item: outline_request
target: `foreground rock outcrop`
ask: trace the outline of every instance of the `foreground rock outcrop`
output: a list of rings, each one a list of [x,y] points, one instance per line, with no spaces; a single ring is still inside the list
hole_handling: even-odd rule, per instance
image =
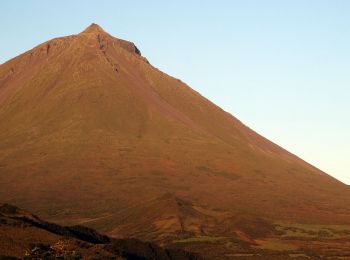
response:
[[[52,223],[44,221],[29,212],[8,204],[4,204],[0,206],[0,259],[15,259],[19,258],[32,259],[108,259],[149,259],[172,260],[180,259],[197,260],[203,259],[198,254],[186,252],[181,250],[168,249],[160,247],[152,243],[142,241],[135,239],[114,239],[99,233],[92,229],[82,226],[62,226]]]

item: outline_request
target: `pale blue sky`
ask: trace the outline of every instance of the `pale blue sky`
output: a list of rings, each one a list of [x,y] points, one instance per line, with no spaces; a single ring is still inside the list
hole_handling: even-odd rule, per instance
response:
[[[264,1],[260,0],[222,1],[187,0],[179,1],[101,1],[75,1],[9,0],[0,2],[0,64],[42,42],[54,37],[78,33],[93,22],[97,23],[114,36],[133,41],[154,66],[180,79],[258,132],[333,176],[350,185],[350,1],[331,0],[327,1],[317,0],[289,0]]]

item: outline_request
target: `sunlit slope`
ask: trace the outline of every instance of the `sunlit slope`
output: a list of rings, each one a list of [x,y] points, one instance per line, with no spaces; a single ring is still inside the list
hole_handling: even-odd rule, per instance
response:
[[[69,223],[87,222],[98,226],[105,231],[116,232],[119,218],[125,218],[125,210],[130,209],[130,214],[142,218],[142,224],[147,222],[144,216],[153,215],[148,220],[155,230],[174,231],[179,225],[179,221],[170,220],[168,225],[157,225],[157,213],[162,221],[161,210],[164,202],[141,208],[145,214],[131,212],[134,206],[161,198],[167,193],[202,210],[195,222],[199,226],[210,218],[210,230],[215,230],[215,219],[220,220],[239,215],[257,216],[271,220],[289,220],[297,222],[330,223],[350,223],[350,195],[348,187],[262,137],[180,81],[156,69],[143,57],[133,43],[114,38],[96,25],[92,25],[80,34],[56,39],[46,42],[0,66],[0,199],[27,208],[47,218]],[[169,210],[171,217],[182,218],[178,210]],[[138,225],[136,217],[133,223],[124,223],[129,229],[132,224]],[[111,227],[111,217],[116,225]],[[197,232],[197,227],[190,226]]]

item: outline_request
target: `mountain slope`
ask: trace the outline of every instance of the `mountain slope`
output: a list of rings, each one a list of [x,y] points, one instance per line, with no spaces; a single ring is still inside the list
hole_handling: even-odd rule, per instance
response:
[[[112,37],[97,25],[93,24],[84,31],[76,35],[51,40],[1,65],[0,72],[0,197],[4,201],[28,208],[46,218],[66,224],[90,223],[99,229],[114,234],[128,235],[123,225],[136,237],[149,237],[148,230],[143,233],[133,233],[140,225],[151,224],[158,235],[152,239],[166,239],[165,234],[170,237],[191,232],[195,234],[222,234],[220,221],[243,215],[266,219],[272,223],[278,221],[289,221],[301,223],[350,223],[350,195],[348,187],[259,135],[180,81],[167,75],[150,65],[133,43]],[[184,213],[178,210],[176,200],[187,201],[192,209],[185,214],[194,214],[196,232],[192,231],[193,225],[183,227],[180,223]],[[176,221],[168,221],[164,226],[164,200],[160,199],[165,194],[171,194],[172,199],[168,211]],[[125,217],[125,211],[134,217],[132,222],[120,224]],[[145,204],[137,213],[126,211],[140,204]],[[158,201],[148,207],[148,201]],[[210,226],[199,231],[204,224]]]

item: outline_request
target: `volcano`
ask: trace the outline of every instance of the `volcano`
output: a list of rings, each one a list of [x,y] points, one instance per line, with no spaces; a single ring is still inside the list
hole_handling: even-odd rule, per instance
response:
[[[335,179],[258,134],[179,80],[162,72],[150,64],[134,43],[113,37],[96,24],[92,24],[79,34],[50,40],[0,65],[0,201],[23,207],[49,220],[62,224],[82,224],[116,237],[133,237],[162,243],[192,237],[221,237],[234,236],[248,243],[255,237],[273,232],[274,223],[291,223],[328,225],[333,224],[350,224],[350,190],[348,186]]]

